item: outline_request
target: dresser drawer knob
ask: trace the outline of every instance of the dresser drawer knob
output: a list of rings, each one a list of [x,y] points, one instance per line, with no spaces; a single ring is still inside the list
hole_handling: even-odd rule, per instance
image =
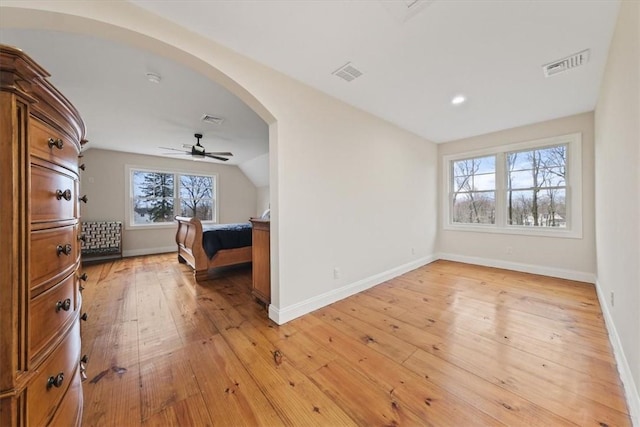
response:
[[[87,379],[86,370],[86,366],[88,362],[88,357],[85,353],[80,360],[80,370],[82,382],[83,381]]]
[[[88,315],[86,312],[82,314],[81,319],[81,320],[86,321],[88,320]]]
[[[62,253],[68,256],[69,255],[70,255],[72,251],[72,247],[71,244],[67,244],[63,245],[58,245],[56,249],[58,257],[61,253]]]
[[[65,311],[69,311],[69,310],[71,306],[71,300],[68,298],[63,301],[57,301],[56,304],[56,312],[58,312],[61,310]]]
[[[49,388],[54,387],[58,388],[62,386],[64,379],[64,373],[60,372],[58,375],[49,377],[47,381],[47,389],[51,389]]]
[[[48,139],[48,144],[49,148],[53,148],[54,146],[59,149],[61,150],[63,149],[64,145],[63,141],[59,138],[55,139],[51,138]]]
[[[72,197],[70,188],[63,191],[61,190],[56,190],[56,196],[57,200],[61,200],[63,198],[68,201],[70,201]]]
[[[79,279],[86,282],[88,279],[88,275],[85,273],[83,273],[83,274],[79,276]]]
[[[88,201],[87,195],[83,195],[83,196],[79,198],[79,200],[85,203],[89,202]]]
[[[79,165],[79,169],[83,171],[85,171],[86,166],[83,162],[83,164]]]

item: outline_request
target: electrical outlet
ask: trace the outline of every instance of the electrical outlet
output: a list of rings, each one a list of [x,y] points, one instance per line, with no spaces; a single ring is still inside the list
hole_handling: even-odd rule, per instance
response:
[[[614,293],[612,290],[610,293],[610,301],[612,308],[614,305]]]
[[[411,250],[411,255],[415,255],[415,248],[412,247]]]
[[[513,254],[513,247],[509,246],[507,246],[506,249],[506,253],[509,255]]]
[[[334,267],[333,274],[334,279],[339,279],[341,275],[341,272],[339,268],[338,267]]]

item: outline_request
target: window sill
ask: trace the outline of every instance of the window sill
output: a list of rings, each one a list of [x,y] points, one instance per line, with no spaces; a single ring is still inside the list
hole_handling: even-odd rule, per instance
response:
[[[170,222],[155,224],[134,224],[136,225],[127,224],[125,228],[127,230],[136,230],[159,229],[164,229],[175,228],[177,223],[174,221]]]
[[[442,230],[449,231],[474,232],[500,234],[527,236],[561,238],[568,238],[579,239],[583,238],[581,230],[561,229],[548,229],[550,228],[535,229],[527,227],[500,227],[493,225],[473,225],[451,224],[445,224]]]

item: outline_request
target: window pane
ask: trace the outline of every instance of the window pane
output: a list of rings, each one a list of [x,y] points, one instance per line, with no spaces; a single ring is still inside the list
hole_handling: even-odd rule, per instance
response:
[[[208,221],[213,220],[214,204],[211,199],[206,200],[202,199],[196,203],[193,199],[181,199],[180,214],[182,216],[195,217],[199,219],[204,221]]]
[[[475,175],[473,180],[474,184],[473,186],[473,190],[480,191],[495,190],[495,173],[490,173],[492,174],[487,174]]]
[[[457,223],[482,224],[495,224],[495,192],[472,192],[470,193],[462,193],[454,196],[453,203],[453,222]]]
[[[564,189],[545,189],[540,192],[539,210],[539,226],[544,227],[555,227],[564,228],[567,226],[566,221],[566,190]]]
[[[508,167],[508,171],[515,171],[531,169],[532,168],[531,161],[531,151],[527,152],[520,152],[510,153],[507,155]]]
[[[544,166],[548,168],[556,166],[566,166],[566,145],[559,145],[561,146],[548,147],[543,149],[537,150],[541,161]]]
[[[173,221],[173,208],[174,202],[172,198],[157,198],[153,199],[145,198],[138,198],[133,200],[134,206],[134,224],[147,224],[169,222]]]
[[[470,191],[471,189],[472,184],[471,180],[472,176],[456,176],[458,177],[454,177],[454,190],[455,192],[464,191]]]
[[[453,164],[453,173],[454,177],[467,176],[489,173],[495,173],[495,156],[489,156],[477,158],[454,161]]]
[[[510,172],[509,175],[508,183],[509,188],[517,189],[532,188],[533,186],[533,176],[531,170],[520,171]]]
[[[180,210],[182,216],[196,217],[201,220],[208,221],[215,220],[214,215],[214,178],[210,176],[190,175],[180,175],[180,187],[179,191],[180,197]]]
[[[507,209],[508,213],[507,224],[512,225],[539,227],[566,227],[566,190],[564,189],[544,189],[536,191],[532,190],[520,191],[511,191],[507,192]]]
[[[133,174],[133,197],[174,197],[174,178],[173,174],[165,173],[141,171],[135,171]]]
[[[187,175],[180,175],[180,198],[193,198],[197,199],[202,198],[212,199],[213,179],[209,176]]]
[[[544,181],[545,179],[544,187],[560,187],[566,185],[565,180],[565,171],[564,167],[553,167],[555,168],[545,169],[544,172]]]
[[[132,178],[133,223],[137,225],[169,222],[173,220],[174,214],[173,210],[174,202],[174,175],[170,173],[166,173],[147,171],[133,171]]]

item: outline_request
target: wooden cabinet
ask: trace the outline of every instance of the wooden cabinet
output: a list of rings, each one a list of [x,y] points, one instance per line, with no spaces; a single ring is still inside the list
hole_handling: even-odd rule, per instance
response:
[[[85,127],[76,109],[47,81],[48,73],[20,50],[0,45],[0,229],[4,250],[0,260],[0,426],[80,425],[83,405],[80,327],[81,299],[80,291],[79,180],[78,158],[84,141]]]
[[[270,292],[271,288],[270,283],[270,221],[261,219],[251,219],[252,227],[252,295],[267,306],[270,304]]]

